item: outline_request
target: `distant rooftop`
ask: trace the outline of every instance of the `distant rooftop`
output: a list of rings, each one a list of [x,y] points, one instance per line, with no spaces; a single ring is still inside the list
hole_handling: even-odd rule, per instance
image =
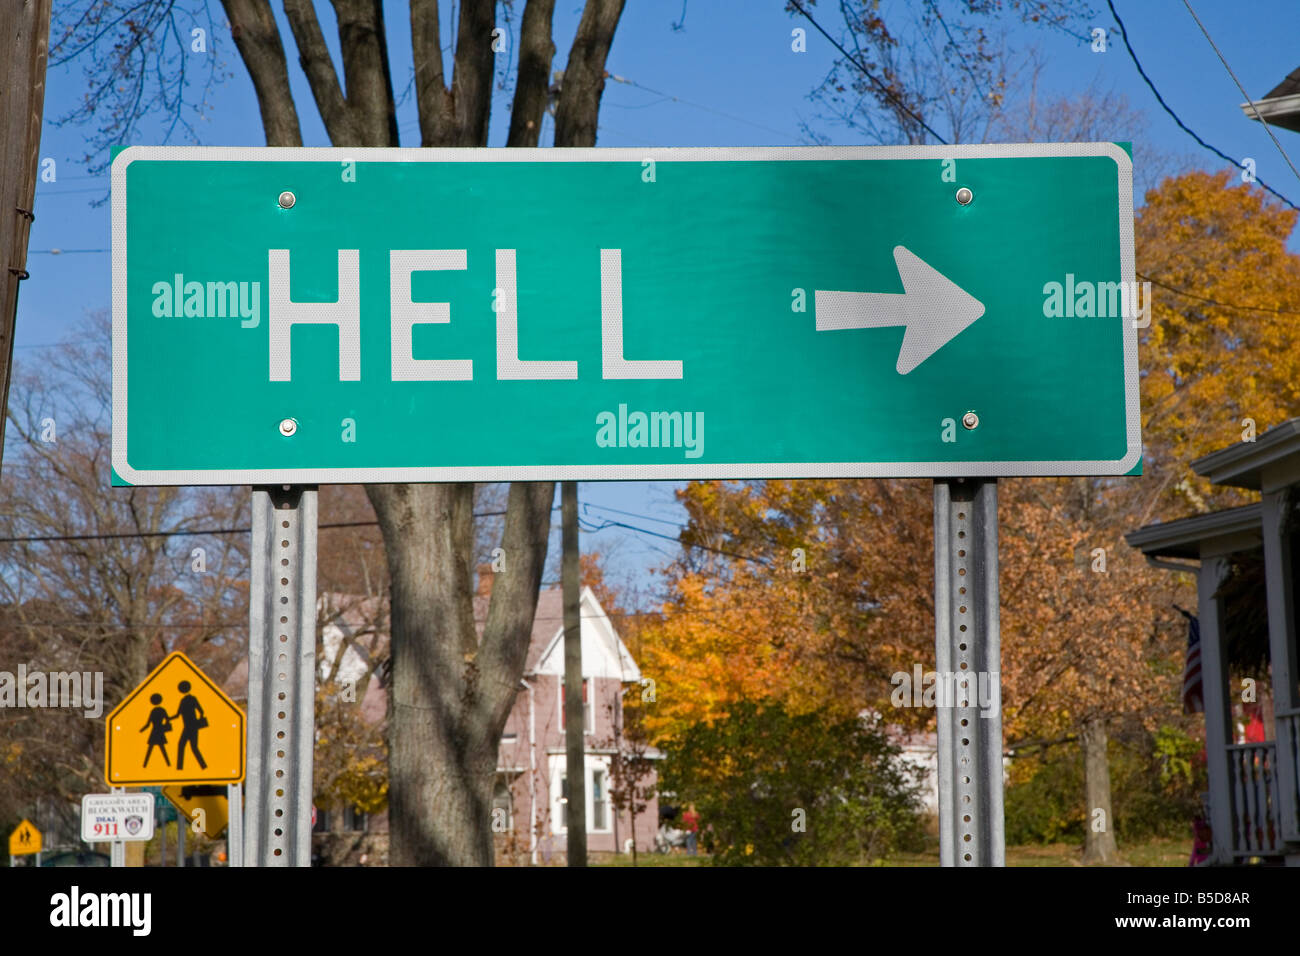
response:
[[[1300,67],[1297,67],[1262,99],[1240,105],[1246,117],[1253,120],[1258,120],[1257,112],[1270,125],[1300,132]]]

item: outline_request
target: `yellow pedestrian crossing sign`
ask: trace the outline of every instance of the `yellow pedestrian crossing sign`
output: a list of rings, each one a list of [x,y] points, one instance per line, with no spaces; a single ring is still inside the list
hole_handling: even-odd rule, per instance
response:
[[[113,787],[242,782],[245,772],[245,716],[241,709],[184,654],[177,652],[170,655],[107,716],[105,780]]]
[[[42,834],[30,821],[24,819],[12,833],[9,838],[9,855],[14,856],[36,854],[42,851]]]

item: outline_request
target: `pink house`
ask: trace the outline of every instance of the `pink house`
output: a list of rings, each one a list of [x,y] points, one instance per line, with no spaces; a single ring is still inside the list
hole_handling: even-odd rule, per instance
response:
[[[493,808],[499,844],[534,862],[545,863],[564,855],[567,839],[565,820],[567,781],[564,716],[562,709],[564,659],[562,590],[557,587],[540,592],[522,686],[502,735]],[[658,823],[657,799],[651,796],[633,821],[628,811],[616,812],[611,795],[611,761],[625,744],[621,739],[623,693],[641,693],[641,672],[592,591],[583,587],[580,598],[584,698],[585,792],[588,850],[594,852],[628,851],[634,838],[638,852],[652,851]],[[479,594],[475,600],[476,619],[484,619],[492,575],[481,568]],[[653,788],[653,778],[639,782]]]
[[[564,665],[562,590],[557,587],[540,592],[522,684],[500,741],[492,821],[499,863],[545,863],[562,862],[568,841],[565,823],[566,768],[564,722],[561,705]],[[629,852],[634,828],[629,811],[616,812],[612,796],[611,763],[617,752],[630,750],[620,738],[623,693],[641,693],[640,670],[589,587],[580,596],[584,687],[585,797],[589,852]],[[362,719],[373,725],[385,719],[388,697],[377,679],[365,680],[367,658],[387,652],[387,635],[366,624],[381,614],[376,601],[324,594],[320,609],[327,622],[323,626],[319,679],[353,684]],[[338,813],[320,812],[314,842],[321,857],[333,864],[381,864],[387,859],[387,813],[368,816],[345,809]],[[657,797],[649,796],[635,818],[635,839],[638,852],[652,852],[658,825]],[[483,565],[474,602],[475,617],[480,630],[486,617],[493,574]],[[245,658],[226,681],[227,689],[241,701],[247,692],[247,662]],[[654,792],[655,776],[638,781],[638,788]],[[659,754],[651,750],[646,756],[658,760]]]

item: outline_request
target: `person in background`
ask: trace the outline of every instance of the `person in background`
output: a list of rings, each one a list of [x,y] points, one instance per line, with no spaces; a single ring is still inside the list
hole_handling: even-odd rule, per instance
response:
[[[682,823],[686,833],[686,844],[688,855],[695,856],[697,852],[699,823],[699,815],[694,804],[690,803],[682,815]]]
[[[1264,743],[1266,739],[1266,732],[1262,717],[1262,708],[1258,702],[1246,703],[1243,707],[1243,715],[1246,719],[1243,735],[1243,743]]]

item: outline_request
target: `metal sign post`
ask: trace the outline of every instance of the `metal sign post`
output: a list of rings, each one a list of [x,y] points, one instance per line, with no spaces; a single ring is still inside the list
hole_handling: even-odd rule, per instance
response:
[[[243,863],[250,866],[310,866],[313,749],[314,743],[317,500],[316,488],[284,486],[252,489],[253,518],[249,648],[247,809]]]
[[[228,818],[227,827],[227,862],[229,867],[242,867],[244,852],[244,834],[241,784],[229,784],[227,788]]]
[[[120,840],[110,842],[110,867],[125,867],[125,842]],[[116,795],[126,794],[126,787],[112,787],[111,792]]]
[[[936,659],[939,684],[952,696],[937,698],[940,860],[942,866],[1005,866],[1001,716],[997,498],[996,479],[936,479],[934,489]]]

